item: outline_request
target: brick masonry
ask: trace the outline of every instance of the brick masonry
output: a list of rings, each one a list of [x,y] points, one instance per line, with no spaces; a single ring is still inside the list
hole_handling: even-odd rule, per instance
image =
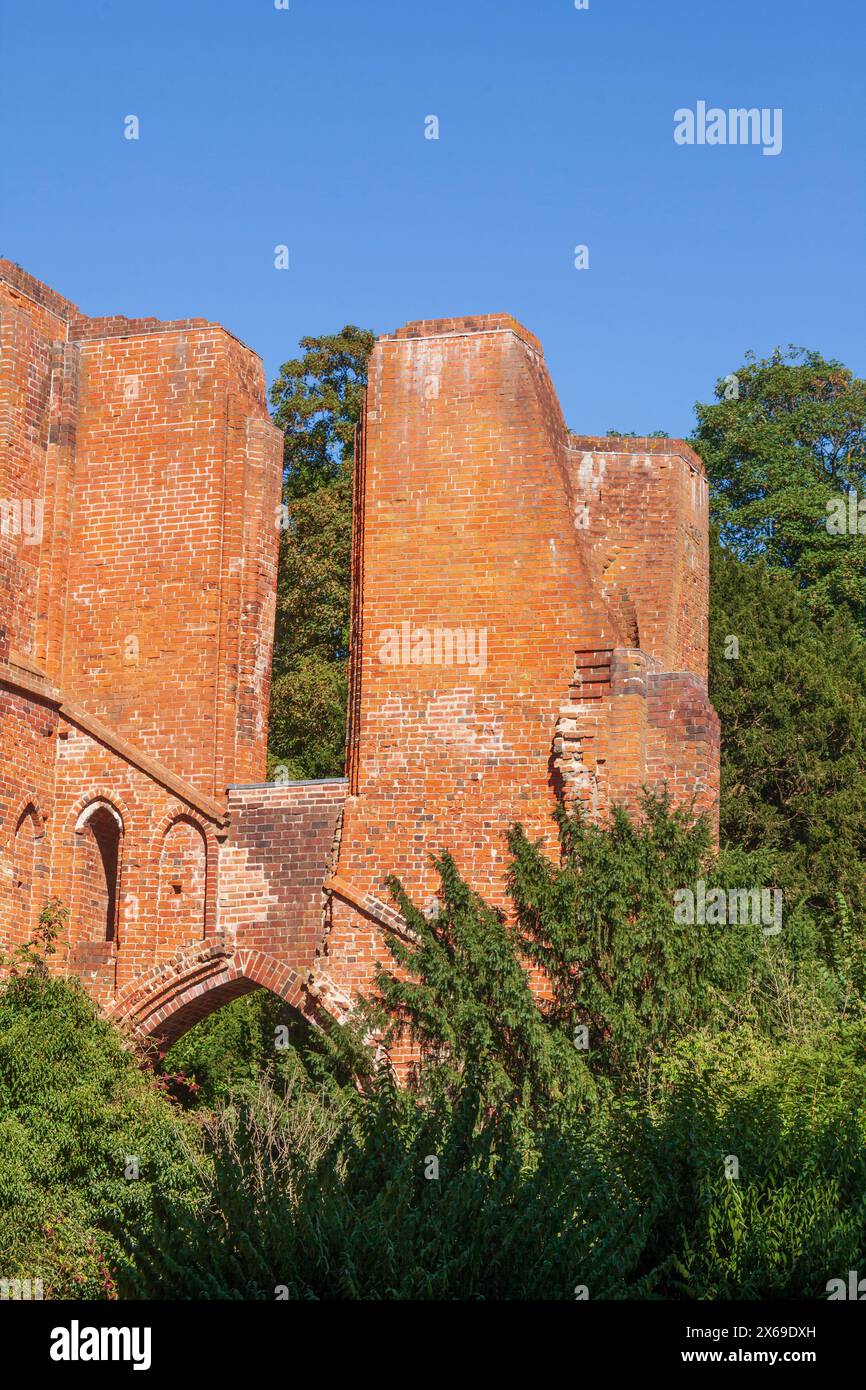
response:
[[[263,784],[276,579],[282,441],[268,419],[261,361],[220,326],[200,320],[90,318],[8,261],[0,265],[0,949],[26,940],[47,897],[59,897],[72,911],[57,967],[77,973],[113,1015],[169,1040],[219,1004],[260,985],[276,991],[312,1019],[343,1015],[385,953],[386,933],[404,929],[383,882],[396,872],[422,905],[436,892],[429,856],[448,847],[471,882],[494,901],[503,902],[504,832],[517,819],[555,851],[552,809],[577,800],[601,818],[615,800],[634,805],[642,786],[668,784],[677,800],[717,814],[719,727],[706,693],[708,570],[706,479],[700,461],[683,441],[595,439],[568,434],[537,340],[506,314],[411,324],[376,344],[356,453],[351,679],[346,778],[316,783]]]
[[[552,813],[557,801],[580,802],[600,818],[615,800],[634,807],[644,786],[669,786],[675,800],[717,817],[719,730],[706,690],[708,586],[708,489],[702,462],[682,440],[581,438],[567,432],[537,339],[506,315],[417,323],[379,341],[373,354],[356,467],[352,665],[347,795],[327,946],[334,982],[349,995],[365,984],[373,962],[384,958],[384,931],[393,929],[383,880],[396,871],[418,904],[426,907],[437,889],[430,853],[450,849],[467,879],[491,900],[504,905],[504,835],[515,820],[557,852]],[[460,659],[451,659],[443,634],[473,633]],[[483,634],[485,662],[477,660]]]
[[[214,1002],[256,982],[298,995],[298,980],[308,978],[323,925],[323,890],[341,789],[282,787],[234,790],[265,777],[270,666],[275,604],[282,441],[269,419],[260,359],[224,329],[202,320],[92,318],[12,264],[0,261],[0,950],[27,939],[50,895],[71,909],[57,964],[78,974],[102,1003],[168,1035],[201,1012],[203,956]],[[291,870],[276,884],[278,854]]]

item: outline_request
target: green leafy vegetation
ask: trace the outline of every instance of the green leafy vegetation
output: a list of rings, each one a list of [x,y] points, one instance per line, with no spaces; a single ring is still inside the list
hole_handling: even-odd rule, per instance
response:
[[[723,843],[748,849],[764,848],[772,853],[790,898],[804,898],[816,911],[832,912],[840,891],[862,919],[866,895],[866,644],[847,605],[819,622],[806,593],[793,575],[773,567],[763,558],[745,563],[730,551],[714,545],[711,572],[710,648],[710,695],[720,716],[722,732],[721,832]]]
[[[27,961],[0,991],[0,1278],[42,1279],[44,1298],[115,1298],[117,1286],[134,1258],[136,1242],[153,1221],[156,1200],[170,1200],[181,1211],[203,1191],[202,1158],[193,1127],[164,1095],[164,1086],[143,1067],[118,1030],[97,1016],[96,1009],[77,984],[46,977],[43,939],[30,944]]]
[[[430,921],[392,884],[415,936],[390,938],[393,959],[355,1023],[336,1039],[315,1040],[296,1024],[288,1048],[274,1046],[284,1007],[264,994],[240,1001],[191,1033],[165,1059],[174,1074],[182,1061],[203,1081],[198,1110],[183,1110],[74,984],[51,979],[32,961],[7,985],[0,1002],[0,1232],[6,1277],[40,1277],[55,1295],[211,1298],[573,1298],[585,1288],[592,1298],[812,1297],[866,1256],[866,1023],[862,1005],[866,949],[861,924],[842,899],[824,932],[794,929],[774,938],[743,925],[675,927],[670,900],[683,876],[701,873],[717,884],[763,867],[762,860],[713,855],[704,826],[650,798],[639,820],[620,814],[607,830],[563,817],[561,863],[553,864],[516,827],[511,836],[512,922],[493,910],[464,884],[448,856],[440,861],[440,912]],[[358,1037],[377,1019],[386,1051],[407,1034],[419,1043],[423,1062],[402,1090]],[[530,988],[527,971],[543,961],[553,987],[540,1001]],[[366,1069],[352,1066],[353,1045],[369,1057]]]
[[[367,361],[375,339],[371,332],[347,325],[339,334],[301,339],[302,356],[285,363],[270,392],[275,422],[285,433],[283,481],[283,517],[278,585],[269,736],[269,773],[287,780],[343,775],[349,633],[353,442],[363,403]]]
[[[697,427],[693,442],[704,461],[710,477],[712,509],[724,544],[742,558],[763,558],[771,568],[786,570],[804,592],[817,618],[830,619],[843,606],[851,612],[862,633],[866,633],[866,508],[862,533],[832,534],[827,529],[827,502],[853,492],[866,501],[866,382],[840,363],[813,351],[792,347],[761,360],[749,353],[744,364],[717,384],[715,403],[696,405]]]
[[[393,885],[415,939],[389,939],[395,968],[382,971],[358,1028],[377,1020],[390,1046],[409,1034],[424,1056],[411,1087],[400,1090],[382,1065],[360,1085],[328,1089],[296,1061],[235,1091],[204,1124],[203,1141],[214,1177],[204,1210],[177,1212],[170,1203],[137,1264],[132,1288],[146,1296],[167,1283],[190,1298],[571,1298],[584,1286],[591,1298],[758,1298],[826,1295],[826,1282],[866,1256],[866,1021],[861,1004],[864,945],[861,932],[823,954],[815,938],[773,937],[738,925],[684,927],[667,948],[657,933],[663,902],[682,872],[700,871],[721,883],[727,865],[707,850],[706,830],[654,800],[639,824],[621,814],[611,831],[563,820],[561,866],[551,865],[518,829],[512,834],[513,927],[469,890],[446,857],[439,864],[441,911],[431,922]],[[559,984],[540,1005],[530,989],[525,968],[541,952]],[[590,1048],[575,1046],[574,1023],[589,1022]],[[627,964],[628,983],[618,984],[616,969]]]

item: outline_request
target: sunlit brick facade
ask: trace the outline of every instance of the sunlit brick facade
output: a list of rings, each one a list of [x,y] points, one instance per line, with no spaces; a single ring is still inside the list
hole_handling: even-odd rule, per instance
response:
[[[403,929],[383,884],[395,871],[422,904],[436,891],[430,853],[450,848],[468,879],[494,901],[503,901],[504,831],[518,819],[555,852],[552,812],[558,801],[579,802],[599,818],[618,800],[634,805],[642,787],[668,784],[677,801],[717,814],[718,724],[706,693],[708,555],[706,479],[700,461],[682,441],[577,438],[566,431],[538,341],[506,315],[415,323],[378,342],[371,360],[366,409],[356,451],[351,682],[346,777],[318,783],[264,782],[279,529],[281,437],[269,420],[261,361],[222,327],[200,320],[90,318],[14,265],[0,265],[0,950],[26,941],[49,897],[70,909],[57,967],[78,974],[107,1011],[167,1040],[221,1003],[263,984],[312,1017],[343,1014],[385,954],[385,934]]]

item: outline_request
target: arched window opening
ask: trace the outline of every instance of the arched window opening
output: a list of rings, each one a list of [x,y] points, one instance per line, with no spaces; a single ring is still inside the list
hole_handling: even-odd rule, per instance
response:
[[[160,853],[159,896],[159,936],[162,947],[173,948],[204,935],[207,882],[207,849],[205,837],[200,827],[191,820],[181,818],[174,822],[166,832]]]
[[[13,932],[16,939],[25,940],[34,925],[33,919],[35,908],[35,884],[37,865],[37,842],[41,837],[41,826],[35,807],[31,804],[24,810],[17,823],[13,844],[13,893],[14,909]]]
[[[116,939],[118,890],[122,825],[119,815],[108,803],[102,802],[87,808],[76,827],[75,911],[77,934],[82,940],[112,942]]]

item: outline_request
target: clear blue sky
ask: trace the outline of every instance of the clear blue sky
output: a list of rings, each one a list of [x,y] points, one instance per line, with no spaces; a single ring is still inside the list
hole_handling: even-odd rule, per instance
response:
[[[409,319],[509,310],[540,336],[570,427],[581,432],[691,430],[693,405],[752,348],[762,354],[789,341],[820,349],[866,375],[866,182],[864,178],[866,7],[862,0],[597,0],[580,13],[572,0],[291,0],[288,12],[264,0],[0,0],[2,147],[0,250],[90,312],[218,319],[263,355],[269,382],[302,334],[332,331],[348,321],[388,332]],[[774,159],[754,147],[679,147],[673,141],[674,111],[702,100],[720,107],[783,108],[783,151]],[[140,117],[140,141],[123,139],[124,116]],[[573,247],[589,245],[590,270],[573,269]],[[272,268],[277,243],[290,247],[291,269]],[[424,139],[424,117],[439,117],[440,140]]]

